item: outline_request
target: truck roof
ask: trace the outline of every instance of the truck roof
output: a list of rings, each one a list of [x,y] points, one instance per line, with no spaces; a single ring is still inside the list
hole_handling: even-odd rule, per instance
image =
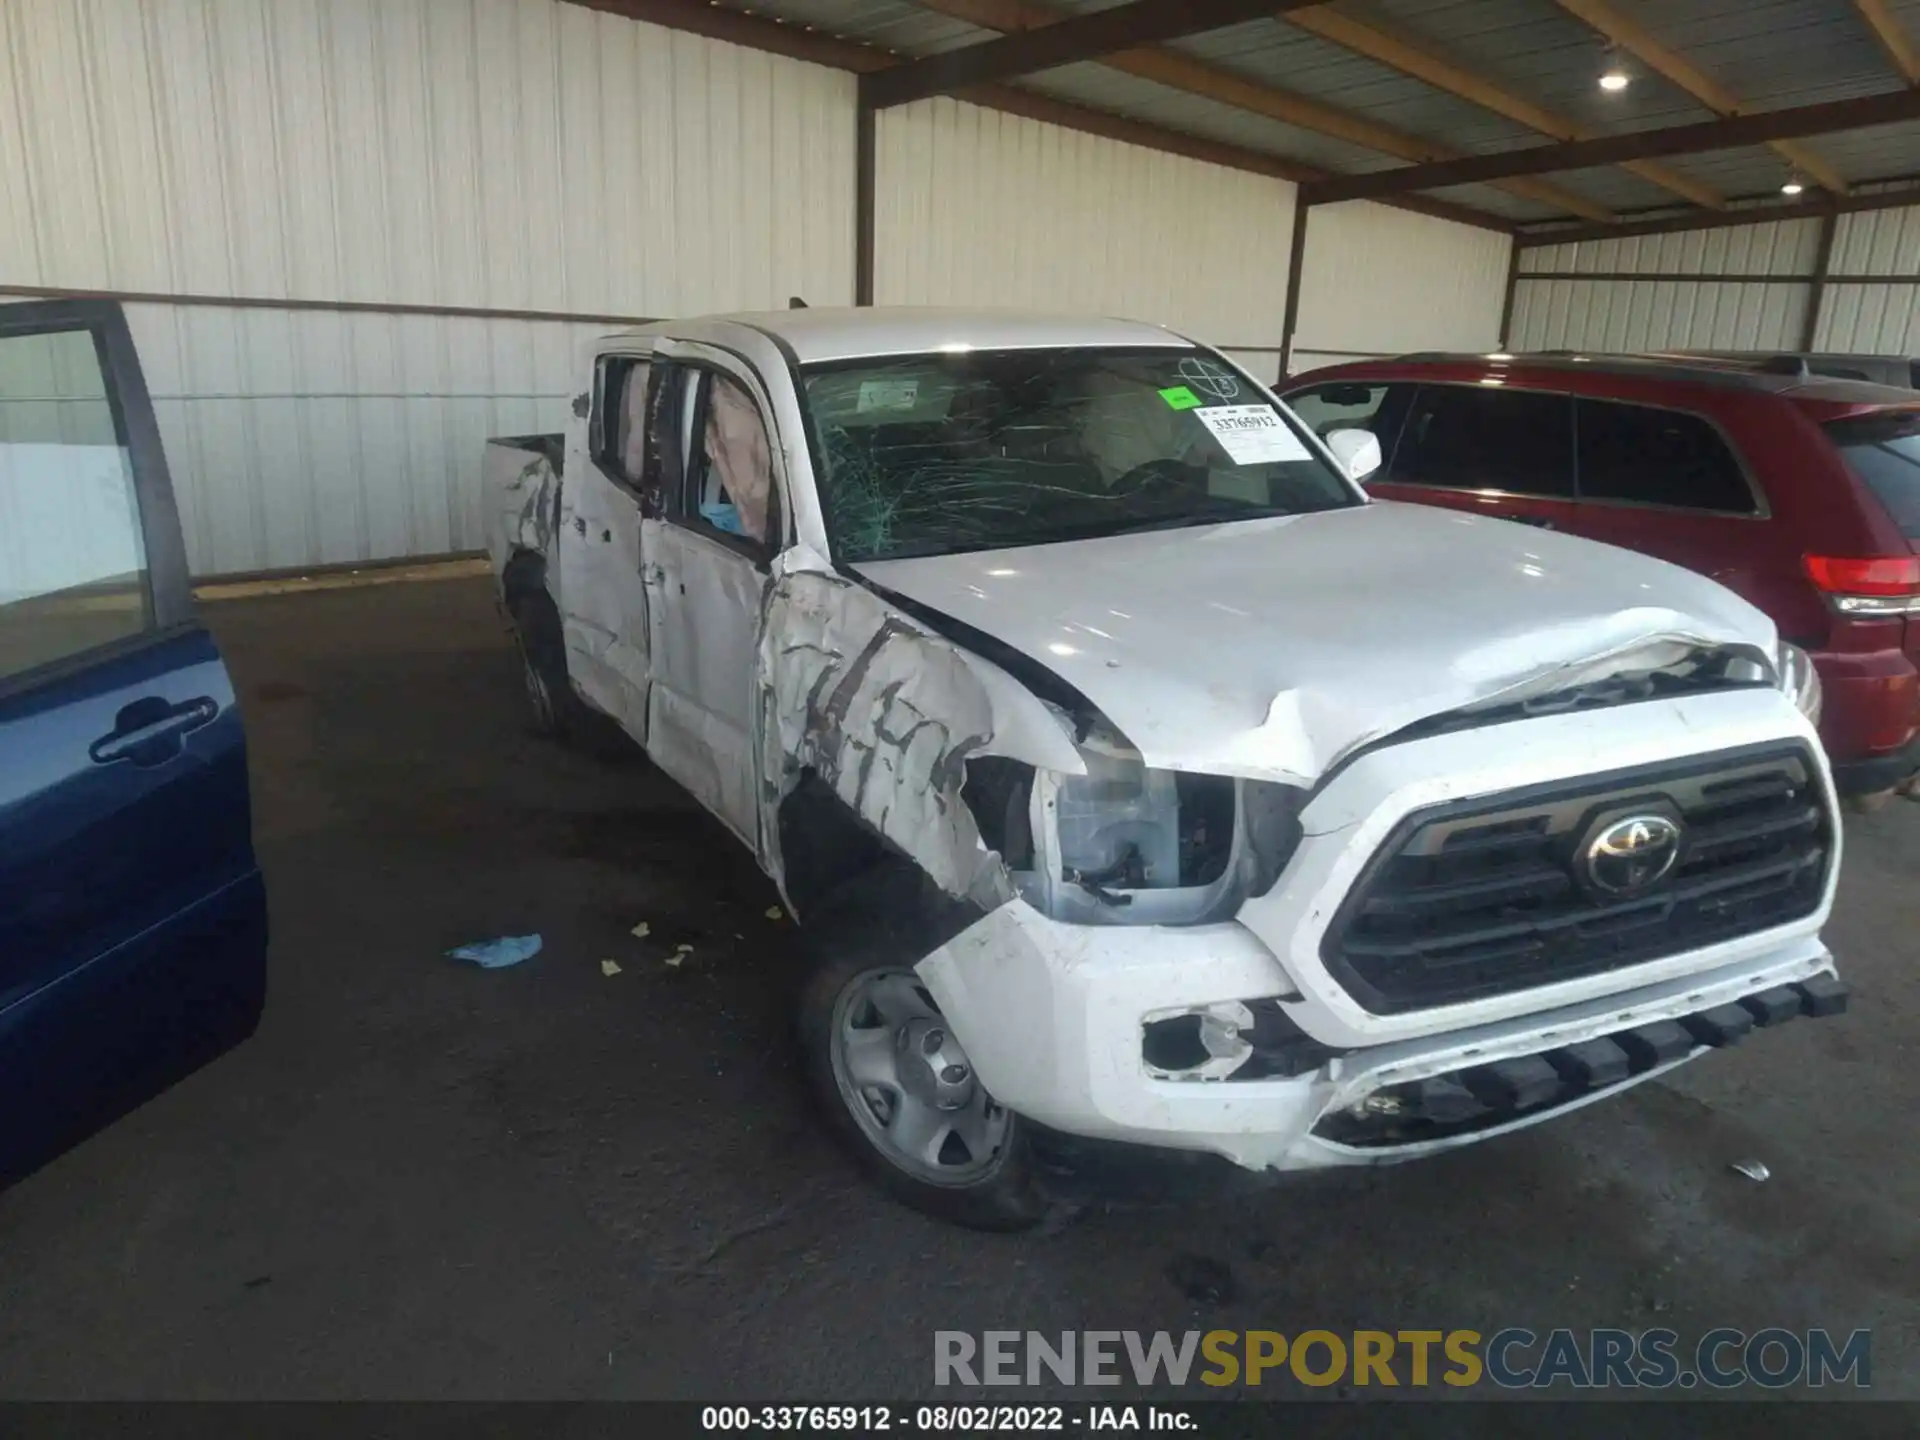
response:
[[[777,340],[801,363],[819,362],[961,349],[992,350],[1080,347],[1193,347],[1191,340],[1151,323],[1109,318],[1043,314],[1013,310],[912,307],[825,307],[718,315],[657,324],[629,333],[699,339],[702,331],[729,325],[750,327]]]

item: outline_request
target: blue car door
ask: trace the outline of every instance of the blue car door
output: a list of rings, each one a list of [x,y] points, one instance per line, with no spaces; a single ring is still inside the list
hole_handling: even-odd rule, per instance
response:
[[[244,738],[231,683],[212,638],[194,617],[182,538],[159,436],[126,322],[117,306],[92,300],[0,305],[0,1183],[19,1177],[246,1037],[256,1025],[264,997],[266,905],[252,846]]]

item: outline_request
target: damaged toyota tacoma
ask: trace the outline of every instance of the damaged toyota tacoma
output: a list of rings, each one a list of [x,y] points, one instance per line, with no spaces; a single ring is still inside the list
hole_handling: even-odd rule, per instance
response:
[[[1704,577],[1627,551],[1494,519],[1368,499],[1357,483],[1379,454],[1363,432],[1315,436],[1221,353],[1149,324],[981,312],[799,309],[650,326],[594,343],[567,434],[493,441],[486,456],[490,546],[540,726],[562,733],[589,708],[613,719],[755,854],[802,925],[812,959],[797,1011],[808,1078],[870,1174],[907,1203],[973,1226],[1016,1229],[1042,1216],[1053,1154],[1088,1146],[1282,1171],[1408,1159],[1504,1132],[1613,1093],[1758,1029],[1844,1009],[1847,995],[1819,933],[1832,901],[1841,844],[1812,668],[1759,611]]]

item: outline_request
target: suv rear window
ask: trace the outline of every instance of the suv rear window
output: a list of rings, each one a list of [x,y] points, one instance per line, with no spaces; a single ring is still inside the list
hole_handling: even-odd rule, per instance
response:
[[[1631,404],[1583,399],[1577,402],[1579,488],[1582,499],[1625,501],[1723,513],[1752,514],[1756,509],[1755,497],[1738,463],[1713,425],[1695,415]]]
[[[1920,411],[1892,411],[1829,422],[1823,428],[1850,468],[1877,496],[1902,534],[1911,539],[1920,539]]]
[[[1497,490],[1519,495],[1571,498],[1573,494],[1573,413],[1571,399],[1564,395],[1502,388],[1490,385],[1420,385],[1384,480],[1448,489]]]

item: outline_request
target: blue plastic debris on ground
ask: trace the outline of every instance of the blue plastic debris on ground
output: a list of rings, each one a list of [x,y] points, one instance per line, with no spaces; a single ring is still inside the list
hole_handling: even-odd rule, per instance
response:
[[[452,958],[467,961],[485,969],[500,969],[517,965],[539,953],[542,947],[542,937],[538,934],[518,937],[508,936],[461,946],[446,953]]]

